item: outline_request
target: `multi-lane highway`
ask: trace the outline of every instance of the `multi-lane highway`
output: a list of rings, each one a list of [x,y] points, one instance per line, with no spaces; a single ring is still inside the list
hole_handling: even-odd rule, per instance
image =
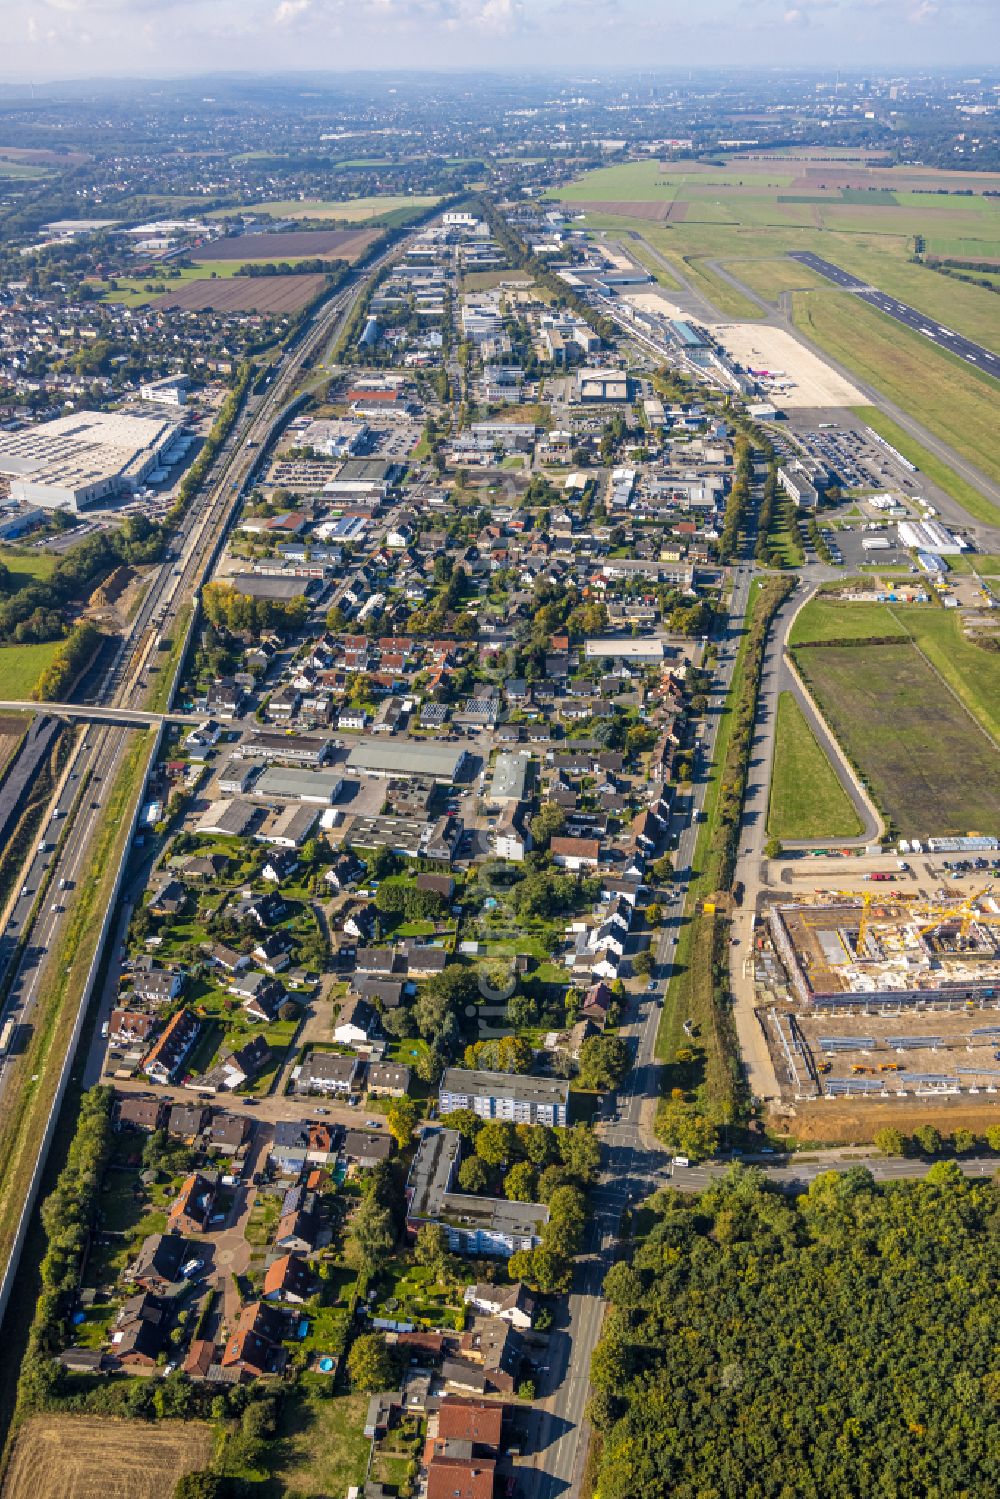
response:
[[[834,264],[808,251],[789,251],[789,256],[904,325],[926,337],[941,348],[996,379],[1000,379],[1000,357],[929,316],[881,291]]]
[[[293,347],[286,350],[264,390],[250,393],[231,434],[214,461],[210,475],[185,516],[178,541],[153,576],[132,625],[120,643],[94,695],[100,702],[121,708],[142,709],[154,688],[160,638],[188,627],[189,613],[272,431],[284,421],[306,362],[317,359],[340,331],[370,275],[397,251],[393,247],[349,280],[317,314]],[[77,887],[133,730],[125,726],[92,724],[76,738],[66,774],[45,813],[44,836],[25,864],[0,937],[0,956],[6,953],[4,1008],[0,1022],[15,1021],[15,1043],[0,1060],[0,1105],[7,1105],[22,1081],[24,1055],[37,1015],[38,1000],[52,980],[50,953],[59,947],[71,915]],[[0,1267],[0,1316],[10,1291],[26,1223],[38,1189],[48,1144],[44,1142],[34,1161],[30,1183],[19,1191],[24,1200],[4,1206],[19,1217],[9,1261]],[[72,1050],[59,1059],[58,1082],[51,1072],[46,1095],[52,1120],[73,1062]],[[48,876],[44,900],[36,892],[40,881]]]

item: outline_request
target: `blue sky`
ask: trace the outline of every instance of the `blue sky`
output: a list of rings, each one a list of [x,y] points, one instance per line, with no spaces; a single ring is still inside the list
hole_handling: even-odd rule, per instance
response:
[[[985,67],[1000,61],[1000,3],[996,0],[698,0],[470,0],[2,0],[1,77],[11,80],[127,75],[164,76],[220,70],[433,68],[660,67],[716,65],[847,67],[889,71],[926,66]]]

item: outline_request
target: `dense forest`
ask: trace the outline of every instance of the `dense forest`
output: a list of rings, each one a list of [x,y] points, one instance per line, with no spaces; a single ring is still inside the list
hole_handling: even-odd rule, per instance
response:
[[[664,1190],[652,1201],[653,1221],[638,1243],[632,1262],[614,1265],[605,1282],[611,1307],[594,1357],[592,1417],[604,1438],[597,1492],[601,1499],[799,1499],[950,1499],[981,1499],[1000,1492],[1000,1370],[995,1333],[1000,1311],[1000,1192],[997,1180],[965,1180],[954,1163],[940,1162],[922,1180],[876,1184],[865,1168],[821,1175],[797,1201],[768,1186],[757,1171],[737,1168],[724,1182],[697,1197]]]

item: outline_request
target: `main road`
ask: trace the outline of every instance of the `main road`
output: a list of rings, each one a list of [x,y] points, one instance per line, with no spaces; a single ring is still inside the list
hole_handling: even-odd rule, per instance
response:
[[[726,697],[732,685],[753,577],[753,563],[743,559],[732,569],[728,612],[717,633],[718,662],[710,698],[706,736],[697,744],[690,814],[679,833],[675,855],[675,899],[670,905],[657,941],[655,975],[644,993],[628,1000],[632,1008],[621,1029],[631,1053],[632,1067],[618,1094],[616,1116],[597,1128],[602,1144],[601,1177],[591,1194],[591,1213],[582,1254],[561,1321],[551,1335],[546,1364],[539,1370],[539,1397],[529,1417],[529,1438],[522,1473],[531,1471],[531,1499],[554,1499],[563,1493],[580,1494],[589,1435],[586,1417],[590,1359],[600,1334],[604,1311],[601,1283],[617,1252],[622,1215],[630,1203],[645,1197],[661,1179],[668,1157],[651,1132],[660,1087],[655,1050],[665,987],[669,980],[684,909],[684,894],[689,884]],[[755,528],[752,517],[743,553],[752,554]]]

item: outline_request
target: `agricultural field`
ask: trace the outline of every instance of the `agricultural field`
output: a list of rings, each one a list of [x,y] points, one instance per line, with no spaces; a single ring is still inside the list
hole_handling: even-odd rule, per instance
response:
[[[244,262],[234,261],[214,261],[210,268],[197,264],[174,268],[169,276],[160,266],[153,273],[140,276],[114,278],[113,286],[104,293],[103,300],[134,307],[147,305],[166,293],[180,289],[194,282],[199,282],[207,276],[216,279],[225,279],[235,276]],[[93,283],[101,287],[107,283]]]
[[[938,350],[926,339],[864,305],[846,292],[793,293],[794,322],[799,329],[848,370],[868,382],[980,468],[987,476],[1000,481],[1000,461],[995,442],[997,385],[990,377],[977,375],[956,358]],[[993,506],[989,519],[995,524],[998,518]]]
[[[254,205],[255,211],[277,218],[312,220],[332,219],[347,222],[373,222],[405,211],[414,215],[424,209],[435,205],[440,199],[435,196],[407,195],[387,195],[343,200],[276,200]],[[212,217],[231,215],[232,209],[217,211]]]
[[[372,230],[321,229],[229,236],[199,248],[197,256],[199,264],[235,260],[239,263],[286,261],[313,258],[333,258],[353,261],[359,258],[378,237],[377,232]]]
[[[51,176],[50,170],[46,167],[25,162],[17,163],[6,160],[0,159],[0,179],[36,180]]]
[[[791,692],[784,692],[779,696],[775,747],[767,825],[768,834],[780,840],[846,838],[860,835],[862,827],[852,803]]]
[[[13,146],[0,146],[0,157],[5,161],[35,165],[45,165],[59,168],[82,165],[92,159],[89,153],[78,150],[69,149],[60,151],[44,148]]]
[[[177,291],[155,299],[153,305],[159,308],[177,308],[188,311],[255,312],[278,316],[297,312],[315,297],[325,283],[326,278],[320,274],[260,276],[216,280],[204,279],[190,281]]]
[[[202,1422],[172,1421],[153,1423],[61,1415],[35,1415],[19,1429],[0,1495],[5,1499],[34,1499],[58,1495],[62,1499],[169,1499],[180,1476],[207,1465],[213,1453],[212,1429]]]
[[[24,645],[13,645],[0,647],[0,698],[8,700],[25,700],[29,698],[36,683],[62,644],[59,640],[40,644]]]
[[[798,647],[795,661],[843,748],[900,837],[1000,832],[1000,754],[912,641],[900,644]]]
[[[901,609],[892,612],[918,647],[974,716],[996,740],[1000,741],[1000,656],[971,643],[964,634],[958,612],[933,609]]]
[[[918,235],[929,253],[985,260],[1000,257],[1000,205],[995,198],[975,195],[993,191],[1000,179],[987,175],[935,173],[863,168],[827,169],[790,158],[766,163],[737,160],[720,167],[699,163],[631,163],[593,171],[552,193],[571,211],[583,212],[595,227],[622,228],[630,225],[683,270],[686,260],[701,288],[726,316],[759,317],[760,309],[734,305],[731,287],[714,298],[711,277],[701,286],[702,259],[775,261],[790,249],[811,249],[971,337],[1000,350],[1000,307],[987,289],[944,277],[912,260]],[[744,265],[733,273],[767,297],[787,289],[776,266],[757,272]],[[947,187],[962,187],[963,196],[948,195]],[[814,282],[801,279],[790,286],[811,286]]]

